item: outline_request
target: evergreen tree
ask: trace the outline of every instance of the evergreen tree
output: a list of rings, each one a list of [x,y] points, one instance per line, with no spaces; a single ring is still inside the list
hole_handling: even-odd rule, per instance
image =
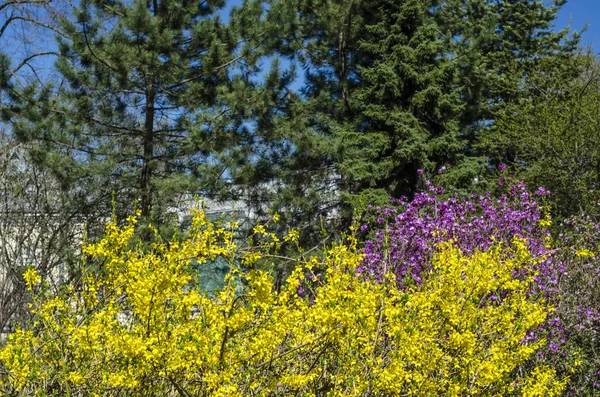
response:
[[[457,88],[457,63],[448,51],[448,44],[441,31],[442,27],[436,17],[438,1],[413,0],[404,2],[382,1],[378,7],[379,21],[365,27],[368,35],[360,44],[362,49],[372,61],[359,68],[360,86],[353,99],[355,109],[359,110],[360,116],[352,130],[342,129],[338,135],[341,147],[339,167],[346,176],[346,192],[365,196],[366,201],[380,201],[390,195],[394,197],[413,194],[418,184],[418,169],[433,170],[449,163],[456,163],[464,150],[465,144],[461,138],[458,120],[463,108],[460,92]]]
[[[422,168],[428,178],[443,167],[452,166],[440,176],[443,183],[459,187],[477,188],[471,184],[483,180],[489,167],[490,153],[476,144],[488,131],[503,106],[533,92],[520,90],[525,78],[541,60],[568,57],[577,49],[578,38],[569,39],[566,30],[554,33],[552,23],[564,0],[547,5],[538,0],[493,1],[485,0],[410,0],[401,2],[390,0],[365,1],[357,0],[281,0],[271,2],[271,10],[291,21],[285,32],[287,38],[278,43],[280,52],[294,58],[305,69],[305,84],[300,93],[305,103],[298,105],[295,117],[301,118],[305,128],[291,135],[295,150],[286,168],[293,171],[290,186],[313,186],[295,194],[296,200],[320,202],[322,186],[332,186],[339,199],[327,209],[347,209],[365,204],[386,202],[390,196],[411,195],[422,186],[417,171]],[[307,216],[323,210],[320,206],[305,204]]]
[[[281,26],[279,32],[271,37],[270,43],[274,51],[300,65],[304,71],[303,86],[295,93],[290,93],[291,101],[285,110],[286,120],[277,127],[290,144],[289,156],[282,158],[277,168],[277,187],[271,203],[287,222],[300,225],[305,239],[312,242],[319,236],[319,229],[329,221],[331,231],[339,227],[341,197],[344,193],[340,183],[343,177],[338,168],[338,130],[343,126],[354,123],[358,114],[352,107],[351,99],[359,86],[358,71],[359,63],[368,61],[361,51],[359,41],[366,36],[365,26],[378,17],[378,8],[364,1],[296,0],[282,0],[269,2],[268,22]]]
[[[249,1],[232,10],[230,22],[224,22],[221,16],[225,6],[224,0],[197,1],[193,0],[82,0],[76,14],[62,21],[63,37],[59,38],[60,56],[56,65],[64,80],[53,88],[29,87],[23,90],[11,90],[13,105],[9,112],[15,133],[23,140],[37,140],[46,143],[33,157],[53,170],[65,186],[78,186],[82,201],[105,200],[114,190],[119,204],[129,211],[138,198],[142,214],[160,219],[169,207],[178,206],[178,199],[194,194],[222,196],[233,193],[231,179],[242,181],[245,175],[238,172],[256,164],[252,158],[261,138],[248,123],[259,118],[271,118],[273,101],[285,78],[275,72],[275,82],[271,85],[259,83],[256,78],[260,56],[262,3]]]

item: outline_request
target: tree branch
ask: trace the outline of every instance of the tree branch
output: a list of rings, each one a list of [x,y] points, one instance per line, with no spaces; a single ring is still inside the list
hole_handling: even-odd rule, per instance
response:
[[[0,5],[0,12],[4,9],[10,6],[14,5],[35,4],[50,4],[52,0],[6,0],[1,4]]]
[[[51,55],[60,56],[60,54],[56,52],[52,51],[43,51],[45,52],[40,52],[29,56],[24,59],[23,60],[15,69],[11,70],[11,74],[16,74],[23,66],[27,65],[29,61],[35,58],[40,56]]]
[[[20,15],[16,15],[12,14],[5,22],[0,29],[0,39],[12,21],[20,20],[35,24],[41,27],[51,30],[61,36],[66,38],[66,35],[56,28],[50,25],[37,20],[36,19]]]

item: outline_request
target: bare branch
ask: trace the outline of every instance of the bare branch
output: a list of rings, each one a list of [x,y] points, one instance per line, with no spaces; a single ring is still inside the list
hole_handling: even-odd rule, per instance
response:
[[[6,0],[1,4],[0,5],[0,12],[4,9],[10,6],[20,5],[33,4],[50,4],[52,0]]]
[[[20,15],[16,15],[12,14],[5,22],[0,29],[0,39],[10,24],[10,23],[14,21],[19,20],[31,23],[44,28],[51,30],[61,36],[66,37],[64,33],[59,30],[55,27],[30,17]]]
[[[51,55],[60,56],[60,54],[56,52],[52,51],[43,51],[45,52],[41,52],[34,54],[33,54],[27,57],[15,68],[11,71],[12,74],[16,74],[23,66],[27,65],[29,61],[37,57],[42,56]]]

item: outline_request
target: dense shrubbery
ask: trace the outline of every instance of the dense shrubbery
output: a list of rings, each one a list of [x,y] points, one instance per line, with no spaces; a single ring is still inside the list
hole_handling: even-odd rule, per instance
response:
[[[191,228],[165,242],[156,229],[144,227],[145,242],[136,231],[137,217],[130,217],[122,228],[111,220],[101,241],[85,245],[81,280],[55,296],[32,268],[23,275],[33,295],[31,324],[11,334],[0,355],[6,374],[2,380],[2,392],[13,395],[343,395],[593,395],[600,387],[600,360],[596,357],[600,327],[600,271],[597,263],[600,240],[600,225],[588,217],[572,217],[555,226],[559,231],[553,239],[548,211],[542,203],[549,192],[541,188],[531,195],[523,184],[505,187],[505,195],[451,195],[427,182],[428,190],[409,199],[392,200],[390,205],[369,210],[374,220],[353,226],[340,244],[319,247],[311,257],[298,245],[299,231],[295,228],[279,238],[262,225],[256,226],[249,247],[240,248],[235,223],[209,223],[201,210],[195,212]],[[231,264],[224,288],[210,295],[201,290],[194,273],[202,263],[220,258]],[[276,284],[269,270],[284,261],[295,269],[282,286]],[[292,255],[284,258],[279,251],[284,243]],[[368,236],[363,244],[357,239],[361,234]]]
[[[378,283],[357,276],[364,259],[354,237],[324,249],[322,256],[300,261],[280,292],[275,289],[269,272],[254,270],[243,272],[232,269],[224,288],[212,299],[195,287],[189,266],[192,259],[201,262],[220,256],[232,259],[240,253],[233,239],[233,226],[207,223],[202,212],[197,212],[188,238],[168,243],[158,238],[148,247],[134,241],[135,217],[123,229],[110,222],[104,239],[83,249],[89,257],[80,284],[55,297],[47,293],[39,277],[32,269],[25,274],[28,286],[37,293],[33,303],[34,323],[12,334],[0,355],[7,372],[1,388],[10,395],[150,395],[154,396],[225,395],[509,395],[544,396],[558,395],[566,382],[550,366],[529,362],[545,341],[526,339],[527,333],[540,326],[553,310],[541,294],[530,294],[541,258],[533,258],[524,239],[513,239],[510,245],[500,243],[464,254],[457,240],[440,243],[417,282],[408,287],[397,284],[395,274],[380,270]],[[296,293],[301,280],[315,268],[323,269],[324,277],[316,280],[311,298]],[[260,252],[245,253],[246,264],[258,260]],[[255,233],[269,235],[262,227]]]
[[[600,300],[600,269],[597,264],[598,246],[600,242],[600,225],[584,217],[570,218],[557,227],[561,234],[553,241],[549,229],[552,223],[540,202],[549,193],[541,187],[532,196],[522,184],[509,187],[506,194],[496,198],[490,194],[465,197],[445,195],[444,189],[432,186],[428,181],[429,191],[415,195],[414,200],[393,200],[390,206],[375,209],[374,230],[364,247],[365,258],[358,271],[368,279],[379,280],[391,269],[399,286],[420,283],[431,267],[440,243],[452,240],[465,256],[501,243],[511,247],[514,236],[523,238],[533,256],[539,259],[535,267],[537,274],[531,287],[533,293],[544,295],[556,308],[539,328],[528,332],[527,340],[545,339],[549,343],[535,355],[538,362],[552,362],[553,367],[571,378],[567,392],[576,395],[592,394],[600,388],[600,362],[597,355],[600,332],[600,315],[598,311]],[[367,231],[370,225],[363,225],[362,229]]]
[[[529,248],[534,256],[541,257],[549,251],[546,247],[549,236],[540,206],[527,191],[524,185],[513,186],[508,193],[496,199],[489,192],[485,195],[473,195],[469,198],[454,196],[444,199],[444,189],[427,183],[429,191],[416,194],[413,200],[409,201],[405,199],[393,200],[388,207],[374,209],[377,216],[375,236],[366,242],[364,266],[359,270],[371,279],[380,280],[387,269],[392,270],[400,284],[411,281],[420,282],[422,273],[428,270],[437,245],[446,241],[454,240],[459,248],[469,255],[477,250],[484,251],[497,242],[511,243],[515,236],[526,239]],[[546,292],[556,281],[557,276],[546,261],[542,261],[539,269],[546,285],[541,288]],[[540,196],[547,193],[543,190],[539,190]]]

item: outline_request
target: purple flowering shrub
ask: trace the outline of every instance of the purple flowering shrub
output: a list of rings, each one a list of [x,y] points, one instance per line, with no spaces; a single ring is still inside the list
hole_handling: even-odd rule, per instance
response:
[[[546,348],[540,351],[537,359],[550,363],[571,379],[567,391],[573,395],[593,395],[600,390],[600,292],[600,267],[596,264],[600,250],[600,225],[587,220],[573,219],[561,225],[562,235],[553,241],[549,231],[550,221],[540,202],[549,192],[541,188],[531,195],[522,183],[507,188],[505,194],[495,198],[491,193],[466,197],[445,195],[444,189],[427,182],[428,191],[416,194],[413,200],[394,199],[389,206],[373,209],[374,221],[360,227],[364,233],[371,228],[371,238],[365,242],[363,264],[358,270],[364,278],[379,282],[389,269],[395,275],[397,283],[404,286],[421,282],[422,275],[430,269],[432,256],[440,243],[451,240],[466,254],[486,250],[496,243],[511,245],[515,236],[525,239],[533,257],[538,259],[533,266],[538,272],[533,293],[541,293],[555,306],[556,311],[548,315],[546,323],[536,331],[529,333],[527,339],[536,340],[544,337],[547,341]]]
[[[434,251],[437,245],[445,241],[454,240],[456,245],[467,254],[472,253],[476,250],[485,251],[492,245],[499,242],[510,245],[515,237],[525,238],[534,257],[541,257],[549,252],[546,246],[550,234],[544,224],[540,204],[527,191],[523,184],[511,187],[508,193],[496,199],[490,193],[465,198],[457,196],[443,198],[444,189],[427,183],[429,187],[428,192],[418,193],[411,202],[404,198],[391,200],[390,206],[375,209],[378,228],[373,237],[365,242],[363,266],[358,269],[365,277],[379,282],[388,269],[396,275],[398,284],[421,282],[421,274],[429,269]],[[539,266],[540,276],[544,278],[544,292],[552,293],[557,283],[557,273],[548,266],[548,261],[543,261]],[[536,194],[541,197],[548,192],[541,188]],[[360,228],[365,231],[368,227],[364,225]]]
[[[570,376],[571,380],[566,392],[570,395],[600,395],[600,267],[598,263],[600,248],[600,224],[585,216],[579,216],[566,219],[558,227],[559,232],[553,243],[555,249],[554,260],[558,263],[564,264],[564,270],[559,280],[559,294],[557,298],[558,303],[552,326],[553,337],[549,339],[549,346],[556,349],[561,353],[556,355],[554,366],[568,366],[567,352],[574,352],[578,359],[578,368]]]

